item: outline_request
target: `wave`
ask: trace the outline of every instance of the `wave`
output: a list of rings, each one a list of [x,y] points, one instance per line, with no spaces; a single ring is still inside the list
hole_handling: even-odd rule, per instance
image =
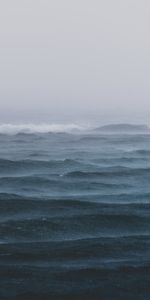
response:
[[[17,219],[8,220],[6,219],[1,221],[1,241],[11,241],[13,242],[18,241],[64,241],[97,237],[97,238],[106,237],[104,238],[110,237],[115,238],[123,236],[138,235],[136,236],[150,234],[150,228],[149,217],[140,216],[134,215],[116,214],[118,215],[110,214],[106,215],[102,214],[97,215],[93,214],[89,215],[71,216],[60,216],[62,217],[55,216],[51,217],[45,216],[37,216],[33,217]]]
[[[149,132],[150,128],[146,125],[133,124],[125,123],[121,123],[119,124],[113,124],[105,125],[101,127],[95,129],[95,130],[105,132],[132,132],[130,133],[135,132]]]
[[[120,157],[122,158],[102,159],[95,159],[91,161],[82,161],[75,159],[48,160],[34,159],[11,160],[7,159],[0,159],[0,173],[2,178],[2,174],[15,174],[15,172],[27,173],[31,170],[33,174],[40,173],[42,177],[44,174],[39,172],[46,172],[45,175],[49,173],[49,174],[57,176],[75,178],[84,178],[101,177],[112,176],[137,175],[146,175],[150,174],[150,167],[134,167],[122,165],[113,165],[115,163],[120,162],[134,162],[134,158],[126,158]],[[112,166],[107,166],[109,162],[112,164]],[[57,169],[57,173],[53,174],[52,171],[56,171]],[[104,165],[100,166],[101,162]],[[65,173],[65,169],[68,171]]]
[[[13,173],[17,171],[29,172],[27,171],[31,170],[33,170],[32,171],[36,169],[39,170],[43,169],[44,170],[49,170],[52,168],[56,168],[75,167],[80,167],[84,165],[84,163],[82,163],[76,160],[71,159],[53,160],[35,160],[30,159],[18,160],[0,159],[0,174],[4,172],[6,172],[6,173],[11,171]]]
[[[69,201],[69,198],[73,197],[78,199],[83,197],[83,201],[91,196],[91,202],[94,197],[94,201],[104,201],[102,195],[106,195],[111,194],[115,195],[128,189],[132,192],[132,186],[128,184],[112,184],[100,182],[91,182],[89,185],[89,182],[82,182],[78,183],[73,181],[71,182],[59,180],[51,180],[46,179],[46,180],[39,178],[35,178],[28,176],[25,179],[24,175],[22,178],[9,178],[7,177],[0,179],[0,188],[2,193],[6,193],[8,192],[14,194],[19,194],[26,197],[34,197],[48,199],[57,198],[67,198]],[[107,200],[110,202],[112,198],[109,196]]]
[[[69,133],[80,132],[87,133],[90,135],[88,136],[84,136],[86,137],[82,139],[85,140],[85,141],[89,139],[94,135],[101,134],[100,140],[101,139],[107,139],[104,135],[105,132],[101,131],[99,131],[92,125],[88,123],[79,123],[81,124],[75,123],[43,123],[37,124],[31,123],[17,124],[13,124],[9,123],[7,124],[0,124],[0,134],[9,135],[26,134],[30,134],[39,133],[43,134],[44,133]],[[139,132],[134,132],[134,135],[137,136]],[[141,135],[147,136],[144,131]],[[147,133],[150,133],[149,129],[148,131],[147,129]],[[120,135],[124,134],[120,131]],[[97,137],[93,137],[94,141]],[[127,137],[129,132],[127,130]]]
[[[93,195],[88,194],[84,195],[80,194],[81,195],[64,195],[62,194],[58,196],[51,195],[45,196],[42,195],[30,196],[19,194],[11,193],[5,192],[7,193],[0,193],[0,203],[1,209],[5,209],[7,212],[7,204],[12,211],[19,206],[24,206],[30,209],[33,205],[36,208],[47,206],[45,205],[56,207],[68,207],[76,209],[77,208],[83,209],[96,207],[94,208],[101,208],[109,206],[110,208],[111,204],[115,209],[116,206],[121,207],[125,206],[135,208],[142,208],[147,207],[149,210],[150,202],[150,193],[139,193],[141,192],[133,193],[124,193],[112,195],[112,194],[103,195],[99,194]],[[13,202],[13,207],[11,206]]]
[[[66,177],[75,178],[84,178],[109,177],[122,176],[120,177],[129,176],[135,175],[133,176],[144,175],[150,175],[150,168],[136,168],[117,166],[113,166],[115,167],[110,167],[102,168],[102,170],[93,172],[91,171],[80,171],[80,170],[69,172],[63,175]]]
[[[144,157],[146,154],[146,156],[150,156],[150,150],[142,149],[137,149],[139,150],[134,150],[127,153],[132,154],[138,155],[136,154],[138,154]]]
[[[89,129],[89,125],[80,125],[72,123],[70,124],[28,124],[17,124],[19,125],[11,124],[1,124],[0,127],[0,134],[13,135],[15,135],[21,133],[27,134],[38,133],[67,133],[84,131],[88,129]]]

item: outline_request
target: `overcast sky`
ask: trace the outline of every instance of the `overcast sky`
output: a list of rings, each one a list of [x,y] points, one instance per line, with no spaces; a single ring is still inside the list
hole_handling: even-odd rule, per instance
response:
[[[150,116],[150,0],[144,0],[41,0],[0,0],[0,122],[5,122],[18,120],[37,121],[52,121],[75,119],[80,116],[82,118],[97,118],[102,116],[107,119],[112,118],[116,121],[120,119],[124,121],[128,118],[133,120],[146,118],[146,122]]]

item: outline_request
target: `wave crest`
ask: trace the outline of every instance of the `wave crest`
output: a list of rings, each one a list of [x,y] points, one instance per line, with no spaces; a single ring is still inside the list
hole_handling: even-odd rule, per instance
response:
[[[17,135],[15,134],[21,133],[25,133],[29,134],[36,133],[68,133],[82,131],[88,129],[88,126],[84,125],[80,125],[73,123],[69,124],[17,124],[19,125],[11,124],[1,124],[0,127],[0,134]]]

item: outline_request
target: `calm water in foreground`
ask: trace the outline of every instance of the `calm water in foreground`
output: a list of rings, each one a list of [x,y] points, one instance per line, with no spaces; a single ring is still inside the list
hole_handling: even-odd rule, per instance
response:
[[[150,134],[102,134],[94,133],[86,133],[70,134],[66,133],[28,134],[20,133],[16,135],[10,135],[0,134],[0,300],[9,299],[52,299],[61,300],[66,299],[131,300],[150,299]]]

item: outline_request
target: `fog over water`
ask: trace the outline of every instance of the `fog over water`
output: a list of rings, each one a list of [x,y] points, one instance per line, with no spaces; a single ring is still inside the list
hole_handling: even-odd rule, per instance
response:
[[[1,42],[0,55],[0,79],[1,83],[0,96],[0,123],[29,122],[35,123],[42,122],[50,123],[69,122],[94,122],[103,124],[113,122],[127,122],[150,123],[150,87],[149,83],[150,73],[150,20],[149,16],[150,4],[149,0],[128,0],[124,1],[116,0],[97,1],[79,0],[74,1],[66,0],[57,0],[53,1],[43,0],[21,0],[8,0],[0,2],[0,38]]]

